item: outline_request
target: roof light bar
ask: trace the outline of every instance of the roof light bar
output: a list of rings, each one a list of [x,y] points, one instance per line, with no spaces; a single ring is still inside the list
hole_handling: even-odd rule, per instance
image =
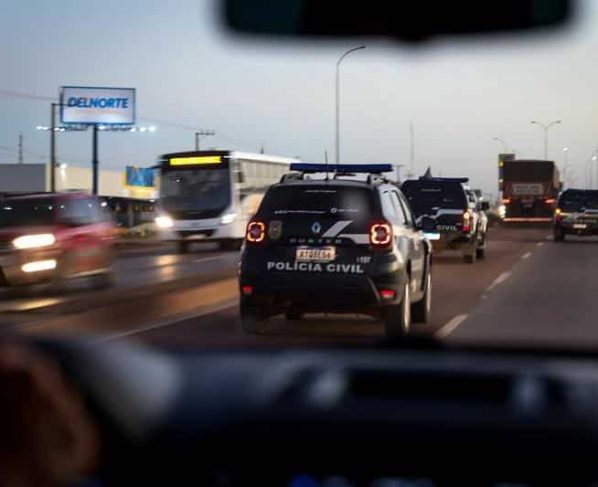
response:
[[[306,173],[323,173],[327,172],[332,173],[364,173],[377,174],[394,171],[392,164],[336,164],[310,163],[292,163],[290,166],[290,170]]]

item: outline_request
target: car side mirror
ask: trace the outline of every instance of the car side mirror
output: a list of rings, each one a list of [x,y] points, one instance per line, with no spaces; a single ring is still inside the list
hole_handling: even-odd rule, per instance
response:
[[[490,209],[490,205],[488,201],[482,201],[480,206],[482,211],[488,211]]]
[[[428,233],[436,231],[436,221],[432,218],[428,216],[424,216],[420,221],[419,225],[419,229],[425,233]]]

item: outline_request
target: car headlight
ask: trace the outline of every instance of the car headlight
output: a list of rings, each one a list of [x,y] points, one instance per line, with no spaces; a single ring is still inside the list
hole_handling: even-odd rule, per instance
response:
[[[163,229],[168,229],[173,227],[174,223],[171,217],[166,215],[162,215],[155,218],[155,222],[158,228]]]
[[[28,235],[22,236],[17,238],[12,241],[14,247],[20,250],[27,249],[31,249],[44,247],[53,245],[56,240],[54,234],[35,234],[33,235]]]
[[[231,213],[224,215],[221,219],[221,224],[225,225],[233,223],[237,216],[237,214],[235,213]]]

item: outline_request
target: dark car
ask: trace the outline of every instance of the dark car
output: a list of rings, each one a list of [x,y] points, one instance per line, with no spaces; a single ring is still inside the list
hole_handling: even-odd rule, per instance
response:
[[[45,283],[60,283],[67,279],[78,277],[90,277],[98,288],[110,284],[114,251],[113,246],[114,226],[108,213],[103,210],[99,199],[82,193],[43,193],[18,196],[4,197],[0,198],[0,285],[9,286]]]
[[[469,263],[475,262],[476,258],[484,258],[485,250],[487,226],[487,218],[484,211],[488,209],[487,202],[479,201],[473,192],[466,186],[467,178],[442,178],[422,177],[418,179],[404,181],[401,189],[407,198],[418,220],[427,216],[435,221],[433,242],[434,250],[457,250],[462,252],[464,262]]]
[[[260,320],[283,312],[290,319],[300,319],[305,312],[352,312],[372,315],[384,321],[386,334],[390,336],[404,335],[409,330],[410,322],[427,322],[431,303],[431,246],[417,226],[408,203],[399,189],[384,178],[370,174],[366,180],[358,180],[353,176],[358,166],[338,166],[333,178],[312,179],[311,173],[322,171],[321,165],[295,164],[290,168],[301,172],[286,176],[268,190],[254,218],[249,222],[241,262],[240,284],[241,304],[241,320],[243,331],[253,333],[259,331]],[[362,171],[375,171],[364,166]]]
[[[564,241],[566,235],[589,236],[598,235],[598,190],[567,189],[559,195],[556,207],[553,224],[554,236],[554,241]]]

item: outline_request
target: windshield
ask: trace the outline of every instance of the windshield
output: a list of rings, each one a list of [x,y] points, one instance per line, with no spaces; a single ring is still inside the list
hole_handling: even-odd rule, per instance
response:
[[[467,204],[465,193],[461,185],[457,183],[443,183],[419,181],[406,181],[401,187],[411,206],[414,212],[419,216],[436,212],[439,209],[465,209]]]
[[[598,210],[598,192],[565,192],[559,199],[559,207],[566,212],[577,212],[587,210]]]
[[[58,210],[56,203],[47,199],[29,199],[25,200],[0,200],[0,228],[12,227],[37,226],[50,225],[55,223]]]
[[[230,175],[228,169],[211,169],[199,170],[170,170],[163,173],[161,178],[160,201],[161,206],[167,211],[196,210],[212,210],[223,211],[231,202],[231,190]]]
[[[53,193],[97,195],[107,218],[86,216],[84,204],[57,232],[57,242],[46,236],[23,240],[21,250],[12,247],[12,229],[0,239],[0,329],[96,337],[115,342],[132,340],[161,348],[204,349],[372,346],[410,342],[404,335],[449,345],[586,348],[598,353],[597,313],[598,216],[589,211],[575,219],[562,213],[598,209],[598,177],[596,90],[598,67],[591,54],[598,49],[598,3],[583,0],[578,23],[546,35],[439,36],[424,42],[347,37],[337,42],[324,37],[296,43],[291,38],[234,36],[220,16],[224,0],[128,3],[121,0],[69,1],[2,0],[0,4],[0,195],[29,199],[0,204],[0,228],[42,225],[54,221]],[[407,29],[409,16],[412,7],[396,22]],[[56,280],[69,292],[57,292]]]

